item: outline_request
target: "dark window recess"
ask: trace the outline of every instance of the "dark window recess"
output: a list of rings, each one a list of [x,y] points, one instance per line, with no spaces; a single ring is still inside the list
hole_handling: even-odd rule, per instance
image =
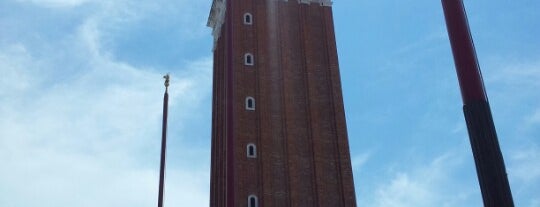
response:
[[[248,158],[256,158],[256,148],[255,144],[248,144],[247,149],[247,154]]]
[[[250,99],[249,98],[247,107],[249,108],[253,108],[253,101],[254,100]]]
[[[254,197],[250,197],[249,206],[252,207],[256,207],[256,198]]]
[[[244,19],[244,23],[247,24],[252,24],[252,15],[250,14],[245,14]]]
[[[255,110],[255,99],[252,97],[247,97],[245,102],[245,106],[246,110]]]
[[[253,59],[251,55],[247,55],[246,58],[246,64],[250,65],[253,64],[253,60],[251,59]]]

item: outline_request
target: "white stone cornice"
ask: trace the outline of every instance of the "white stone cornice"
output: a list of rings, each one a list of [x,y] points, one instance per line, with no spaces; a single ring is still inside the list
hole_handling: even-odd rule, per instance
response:
[[[309,4],[314,3],[320,4],[322,6],[332,6],[333,3],[332,0],[298,0],[299,3]]]
[[[207,26],[212,28],[213,29],[212,34],[214,38],[214,49],[215,49],[217,42],[218,39],[221,33],[221,28],[223,24],[225,19],[226,5],[226,0],[213,0],[213,1],[210,13],[208,18],[207,25]]]
[[[221,34],[221,29],[223,24],[225,20],[226,6],[226,0],[213,0],[211,10],[207,22],[207,26],[213,28],[212,34],[214,38],[214,50],[218,40]],[[331,7],[334,1],[330,0],[297,0],[298,3],[309,4],[315,3],[321,5],[319,6],[324,6]],[[267,1],[283,1],[288,2],[288,0],[264,0]],[[262,0],[256,0],[259,1],[264,1]]]

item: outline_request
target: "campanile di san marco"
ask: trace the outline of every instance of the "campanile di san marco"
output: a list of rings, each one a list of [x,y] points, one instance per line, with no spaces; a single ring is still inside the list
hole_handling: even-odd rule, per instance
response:
[[[356,206],[353,178],[347,133],[333,21],[332,0],[213,0],[208,23],[213,30],[214,44],[212,138],[210,207],[331,207]]]

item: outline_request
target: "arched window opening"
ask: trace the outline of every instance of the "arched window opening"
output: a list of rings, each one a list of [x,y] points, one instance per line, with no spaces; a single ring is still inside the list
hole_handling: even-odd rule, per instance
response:
[[[253,16],[249,13],[245,13],[244,16],[244,24],[248,25],[252,25],[253,23]]]
[[[248,198],[248,207],[258,207],[258,200],[256,196],[254,195],[250,195]]]
[[[255,99],[252,97],[247,97],[245,101],[245,106],[246,110],[255,110]]]
[[[255,144],[248,144],[247,147],[247,157],[250,158],[256,158],[257,156],[256,148]]]
[[[248,53],[246,53],[244,57],[245,65],[254,65],[254,58],[252,54]]]

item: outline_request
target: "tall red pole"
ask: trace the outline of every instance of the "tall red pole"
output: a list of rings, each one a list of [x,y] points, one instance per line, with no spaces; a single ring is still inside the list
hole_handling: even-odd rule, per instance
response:
[[[445,17],[453,54],[464,106],[463,107],[472,149],[475,161],[477,173],[485,207],[512,207],[514,206],[511,192],[501,151],[498,140],[489,104],[475,50],[466,14],[462,0],[442,0]]]
[[[158,207],[162,207],[163,205],[164,183],[165,172],[166,144],[167,126],[168,108],[168,89],[170,76],[168,74],[164,76],[165,80],[165,85],[166,89],[164,94],[163,111],[162,135],[161,151],[160,168],[159,192],[158,197]]]

